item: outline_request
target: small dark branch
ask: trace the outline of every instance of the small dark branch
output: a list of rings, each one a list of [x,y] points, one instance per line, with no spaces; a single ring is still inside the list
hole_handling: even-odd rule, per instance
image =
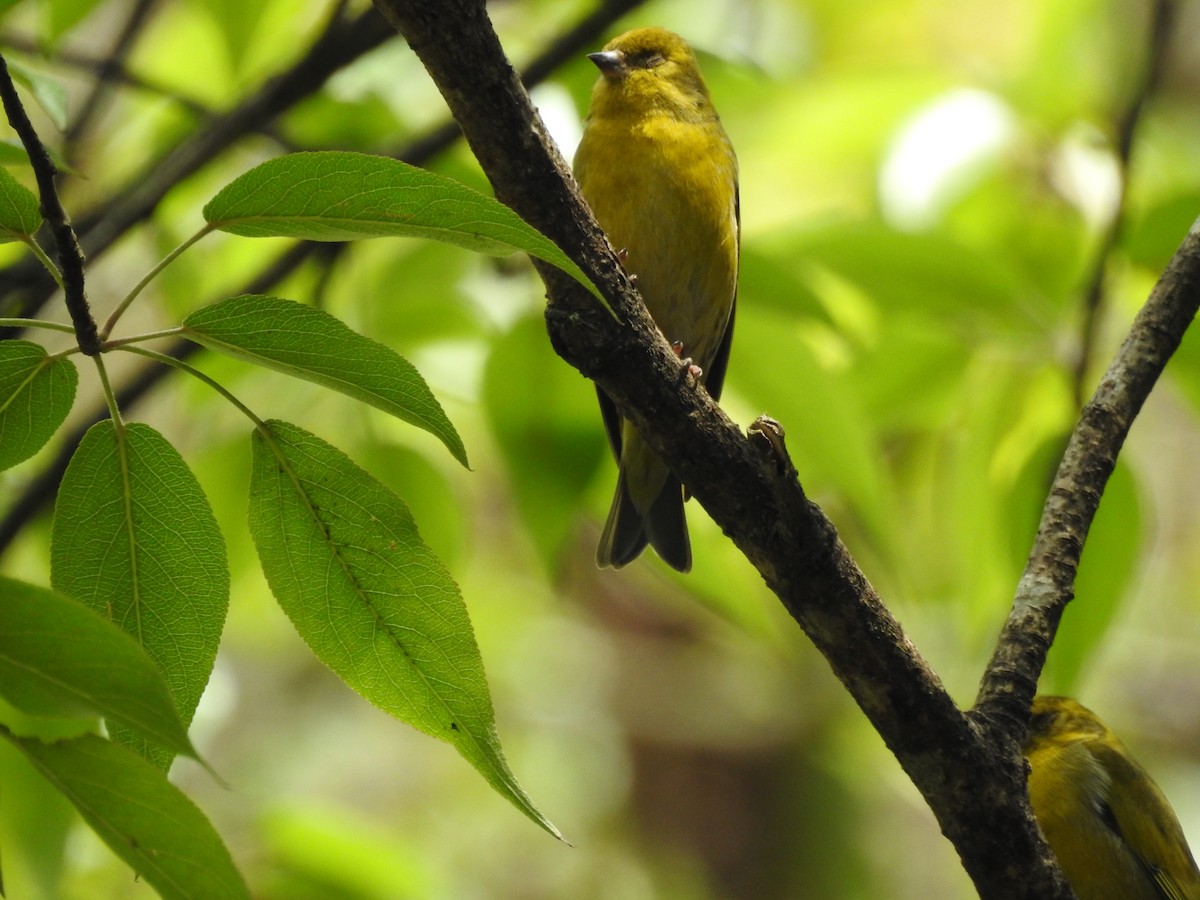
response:
[[[1118,196],[1111,220],[1097,244],[1084,294],[1081,342],[1073,376],[1074,404],[1079,407],[1084,401],[1088,371],[1093,361],[1104,297],[1109,258],[1125,228],[1127,186],[1135,134],[1147,103],[1159,86],[1168,58],[1168,46],[1176,11],[1176,0],[1153,0],[1150,21],[1148,25],[1145,57],[1139,77],[1133,86],[1127,104],[1114,121],[1115,154],[1119,169]]]
[[[1133,322],[1130,331],[1081,416],[1064,453],[1042,515],[1036,540],[996,651],[984,675],[976,709],[1001,724],[1014,737],[1022,736],[1039,676],[1065,606],[1072,599],[1076,573],[1082,549],[1116,459],[1135,418],[1200,306],[1200,219],[1182,243]]]
[[[69,218],[60,201],[55,183],[56,167],[29,120],[9,73],[6,60],[0,54],[0,94],[9,122],[22,142],[30,159],[39,190],[41,213],[56,243],[67,308],[71,316],[79,346],[83,353],[90,356],[99,355],[100,347],[96,324],[90,313],[84,281],[84,256]]]
[[[1067,898],[1071,895],[1056,871],[1023,800],[1024,768],[1016,741],[996,744],[991,730],[963,716],[859,570],[821,510],[809,501],[791,472],[782,443],[759,430],[748,439],[707,395],[681,379],[678,359],[658,333],[582,201],[567,170],[500,47],[480,0],[375,0],[404,35],[437,84],[500,199],[561,246],[595,280],[623,321],[618,322],[583,290],[555,270],[539,267],[550,297],[546,316],[551,342],[560,356],[603,387],[752,563],[821,652],[924,795],[984,898]]]
[[[71,160],[74,155],[73,150],[102,110],[111,92],[115,73],[122,70],[124,62],[149,19],[157,0],[137,0],[130,11],[125,23],[108,55],[100,62],[95,83],[80,105],[78,112],[66,130],[64,144],[64,156]]]

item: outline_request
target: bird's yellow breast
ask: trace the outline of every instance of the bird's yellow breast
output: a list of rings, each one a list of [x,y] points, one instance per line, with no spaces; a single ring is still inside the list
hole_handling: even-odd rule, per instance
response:
[[[625,251],[625,269],[636,277],[638,289],[665,338],[683,343],[683,352],[703,368],[712,360],[734,301],[737,275],[736,163],[729,142],[715,117],[698,121],[681,121],[668,113],[631,112],[589,118],[575,161],[575,173],[584,195],[615,249]]]

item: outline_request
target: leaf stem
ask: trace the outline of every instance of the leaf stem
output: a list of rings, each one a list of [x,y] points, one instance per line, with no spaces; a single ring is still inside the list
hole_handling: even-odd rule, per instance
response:
[[[58,285],[60,289],[64,289],[64,280],[62,274],[37,241],[31,236],[23,236],[23,241],[29,248],[35,257],[41,262],[44,267],[54,279]]]
[[[0,317],[0,328],[23,328],[28,327],[39,328],[73,334],[75,329],[70,325],[44,320],[15,317],[8,318]]]
[[[142,347],[127,345],[121,345],[114,348],[127,352],[136,354],[176,368],[193,376],[208,385],[232,404],[251,420],[259,430],[266,430],[265,423],[234,395],[211,377],[185,362],[165,354]]]
[[[116,323],[150,281],[160,273],[181,254],[213,230],[213,226],[207,224],[170,252],[151,269],[133,288],[118,305],[105,322],[99,333],[100,341],[106,341]]]
[[[124,424],[101,354],[98,354],[92,357],[96,365],[102,386],[102,390],[108,406],[112,420],[119,435],[124,429]]]
[[[175,326],[170,328],[128,336],[123,338],[109,340],[105,340],[104,345],[105,350],[120,349],[132,344],[138,343],[161,338],[178,336],[184,332],[183,326]]]

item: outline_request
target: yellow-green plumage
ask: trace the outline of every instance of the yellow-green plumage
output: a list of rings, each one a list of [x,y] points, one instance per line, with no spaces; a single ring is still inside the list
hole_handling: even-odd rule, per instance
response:
[[[700,379],[715,399],[721,392],[733,326],[738,266],[738,198],[736,157],[714,108],[691,49],[679,36],[660,28],[644,28],[623,34],[591,57],[601,70],[574,164],[575,176],[585,197],[613,246],[624,253],[624,262],[660,331],[703,371]],[[666,562],[683,572],[691,568],[691,554],[680,483],[601,391],[599,397],[606,429],[619,465],[618,485],[597,553],[599,565],[620,567],[635,559],[649,542]]]
[[[1181,828],[1164,794],[1113,734],[1092,712],[1070,698],[1045,696],[1035,699],[1024,752],[1030,764],[1029,787],[1031,804],[1043,832],[1079,900],[1200,900],[1200,875]]]

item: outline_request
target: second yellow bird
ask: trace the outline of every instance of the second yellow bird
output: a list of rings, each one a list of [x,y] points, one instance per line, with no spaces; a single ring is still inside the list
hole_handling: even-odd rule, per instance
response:
[[[734,151],[718,117],[692,51],[680,36],[660,28],[642,28],[623,34],[589,57],[601,71],[574,163],[575,176],[595,216],[633,276],[650,313],[665,338],[702,370],[700,378],[713,398],[719,398],[729,354],[737,288],[739,241],[738,171]],[[635,559],[649,543],[671,567],[688,572],[692,557],[683,505],[685,494],[679,481],[602,391],[598,391],[604,425],[619,466],[617,489],[597,552],[598,565],[620,567]]]
[[[1165,796],[1110,730],[1092,712],[1070,698],[1039,695],[1035,700],[1024,752],[1030,763],[1029,788],[1031,805],[1045,837],[1079,900],[1200,900],[1200,875],[1182,830]]]

